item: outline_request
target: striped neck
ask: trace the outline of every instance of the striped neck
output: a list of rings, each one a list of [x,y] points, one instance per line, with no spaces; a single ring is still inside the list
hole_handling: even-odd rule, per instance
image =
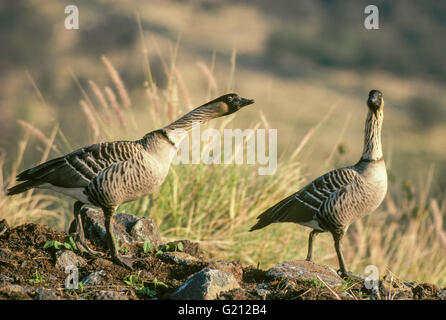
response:
[[[187,136],[188,132],[191,131],[194,125],[204,123],[212,119],[220,117],[228,114],[229,109],[226,103],[220,102],[215,102],[203,105],[193,110],[167,126],[163,128],[164,131],[169,140],[177,146],[185,136]]]
[[[368,113],[365,124],[364,147],[361,159],[367,161],[375,161],[383,158],[382,146],[381,139],[381,133],[383,118],[383,113],[382,108],[381,110],[377,110],[376,114],[369,110]]]
[[[228,107],[225,103],[221,102],[216,102],[203,105],[191,111],[172,123],[165,127],[166,132],[168,133],[173,130],[181,129],[187,131],[191,131],[193,122],[198,122],[203,123],[215,118],[220,117],[228,113]]]

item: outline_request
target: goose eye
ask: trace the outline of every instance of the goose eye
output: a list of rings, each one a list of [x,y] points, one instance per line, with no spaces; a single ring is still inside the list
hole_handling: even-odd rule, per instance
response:
[[[229,98],[228,96],[228,102],[232,102],[233,98],[231,95]]]

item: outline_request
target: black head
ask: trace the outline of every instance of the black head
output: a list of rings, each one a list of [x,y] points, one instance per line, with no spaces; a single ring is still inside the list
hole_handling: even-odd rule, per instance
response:
[[[250,99],[246,99],[241,97],[234,93],[230,93],[222,96],[212,101],[211,103],[217,102],[221,102],[225,103],[228,107],[228,111],[227,114],[229,114],[233,113],[237,111],[243,107],[254,103],[254,100]]]
[[[376,115],[378,110],[383,107],[383,98],[382,93],[378,90],[371,90],[368,97],[367,104],[370,110]]]

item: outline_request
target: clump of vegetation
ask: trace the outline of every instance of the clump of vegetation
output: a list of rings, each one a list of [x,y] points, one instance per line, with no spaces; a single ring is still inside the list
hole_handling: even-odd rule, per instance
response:
[[[78,251],[78,249],[74,240],[71,236],[66,236],[63,243],[56,240],[50,240],[45,243],[43,247],[43,249],[54,248],[57,250],[64,249],[70,250],[76,252],[74,251]]]
[[[148,253],[150,251],[154,248],[153,244],[148,240],[141,236],[142,235],[137,234],[138,237],[142,240],[143,240],[143,251],[144,253]]]
[[[175,252],[179,251],[182,252],[184,251],[184,246],[182,242],[174,243],[176,242],[170,242],[166,244],[164,244],[158,247],[156,254],[160,254],[164,252]]]
[[[29,283],[36,284],[40,284],[45,282],[46,281],[46,277],[38,272],[38,270],[36,270],[33,278],[28,280]]]
[[[140,271],[138,274],[134,274],[128,275],[124,278],[123,282],[135,290],[137,293],[151,297],[155,297],[158,293],[157,292],[157,288],[161,287],[168,288],[168,286],[164,282],[158,281],[155,277],[155,279],[151,281],[145,280],[140,276]]]

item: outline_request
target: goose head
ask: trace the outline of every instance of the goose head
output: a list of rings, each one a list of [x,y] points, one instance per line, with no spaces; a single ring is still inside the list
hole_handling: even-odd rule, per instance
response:
[[[239,110],[244,107],[254,103],[255,101],[252,99],[241,98],[238,94],[234,93],[230,93],[220,97],[209,102],[208,105],[213,105],[222,112],[222,115],[228,115],[233,113]]]
[[[378,116],[378,112],[381,112],[384,106],[384,101],[382,93],[378,90],[371,90],[368,97],[367,104],[370,110],[371,111],[372,111],[375,116]]]

